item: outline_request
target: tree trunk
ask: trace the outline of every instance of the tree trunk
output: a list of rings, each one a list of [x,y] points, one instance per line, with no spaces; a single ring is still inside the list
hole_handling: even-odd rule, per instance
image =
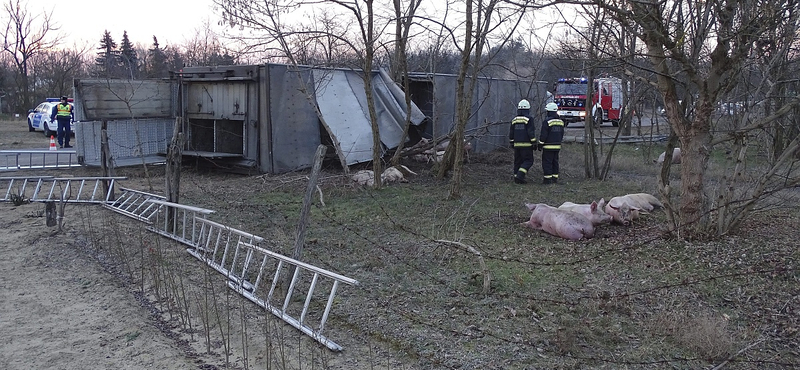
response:
[[[101,168],[102,176],[107,177],[114,177],[114,172],[112,158],[110,150],[107,132],[107,121],[103,120],[101,124]],[[109,181],[103,181],[103,189],[105,194],[109,195],[108,200],[115,200],[114,188],[113,190]]]
[[[708,208],[708,201],[704,190],[705,180],[704,176],[710,155],[711,136],[709,131],[710,125],[707,121],[710,115],[704,117],[702,113],[698,112],[697,117],[688,130],[678,133],[681,144],[682,159],[681,174],[681,195],[679,212],[682,228],[687,231],[687,235],[696,236],[702,236],[708,229],[709,216],[707,212]]]

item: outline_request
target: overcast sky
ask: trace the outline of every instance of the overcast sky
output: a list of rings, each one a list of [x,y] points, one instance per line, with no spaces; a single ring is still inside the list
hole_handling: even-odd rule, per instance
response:
[[[27,3],[28,14],[35,15],[52,10],[52,18],[60,28],[60,33],[68,37],[68,46],[89,44],[97,46],[105,30],[109,31],[115,42],[119,43],[122,39],[123,31],[127,31],[130,41],[135,44],[140,43],[146,46],[152,45],[153,34],[157,37],[161,45],[182,44],[184,40],[193,38],[197,29],[200,29],[206,20],[215,28],[219,17],[212,12],[212,0],[130,0],[126,1],[92,0],[22,0],[21,5]]]

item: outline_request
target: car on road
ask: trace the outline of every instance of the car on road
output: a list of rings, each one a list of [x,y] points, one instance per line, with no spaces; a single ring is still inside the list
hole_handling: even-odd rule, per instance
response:
[[[43,131],[45,136],[49,137],[52,135],[56,135],[58,126],[56,121],[51,120],[52,109],[60,102],[60,98],[48,98],[35,108],[28,111],[28,119],[27,117],[28,128],[30,132],[37,131]],[[74,135],[74,122],[70,121],[70,130]],[[69,104],[73,107],[74,111],[73,99],[68,99]]]

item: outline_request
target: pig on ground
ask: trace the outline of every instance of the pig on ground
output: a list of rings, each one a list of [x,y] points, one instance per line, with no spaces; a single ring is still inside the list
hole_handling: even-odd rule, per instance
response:
[[[646,213],[650,212],[656,208],[662,208],[663,204],[653,195],[645,193],[635,193],[611,198],[605,208],[606,213],[612,216],[614,222],[624,225],[628,225],[634,220],[639,218],[640,213]]]
[[[681,162],[681,149],[677,147],[673,149],[672,156],[672,164],[680,164]],[[662,152],[656,161],[655,159],[653,163],[662,164],[664,161],[666,152]]]
[[[431,140],[422,137],[418,143],[409,148],[405,149],[405,151],[415,151],[430,146],[430,147],[417,154],[410,156],[416,161],[421,162],[432,163],[430,162],[440,163],[444,156],[446,150],[450,143],[449,139],[444,140],[435,145],[431,144]],[[472,144],[468,141],[464,140],[464,144],[465,160],[468,160],[472,148]]]
[[[439,143],[435,148],[436,151],[442,151],[446,150],[450,143],[450,139],[446,139]],[[464,142],[463,148],[465,152],[465,154],[467,154],[472,150],[472,146],[471,142],[470,142],[465,139]]]
[[[571,240],[589,239],[594,237],[594,227],[591,221],[579,213],[560,209],[544,204],[526,204],[527,208],[532,211],[529,221],[522,224],[536,230],[542,230],[552,235]]]
[[[395,182],[408,182],[404,175],[406,174],[417,175],[407,167],[400,164],[400,168],[392,167],[388,167],[381,175],[381,183],[384,184]],[[357,184],[361,186],[374,186],[374,172],[371,170],[362,170],[357,172],[352,176],[352,180]]]
[[[374,186],[374,172],[370,170],[360,170],[351,177],[352,181],[361,186]]]
[[[412,171],[407,167],[403,165],[399,165],[398,167],[389,167],[381,174],[382,183],[403,182],[409,182],[405,177],[406,174],[417,175],[416,173]]]
[[[594,226],[611,223],[613,218],[604,211],[605,203],[604,197],[599,201],[594,201],[590,204],[578,204],[570,202],[565,202],[557,208],[578,213],[589,219]]]

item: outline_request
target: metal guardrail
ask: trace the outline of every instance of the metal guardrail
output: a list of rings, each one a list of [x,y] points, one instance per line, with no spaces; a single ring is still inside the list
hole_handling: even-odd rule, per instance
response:
[[[81,165],[78,161],[76,150],[62,149],[54,151],[50,150],[0,150],[0,171],[5,170],[36,169],[59,168],[79,167]]]

